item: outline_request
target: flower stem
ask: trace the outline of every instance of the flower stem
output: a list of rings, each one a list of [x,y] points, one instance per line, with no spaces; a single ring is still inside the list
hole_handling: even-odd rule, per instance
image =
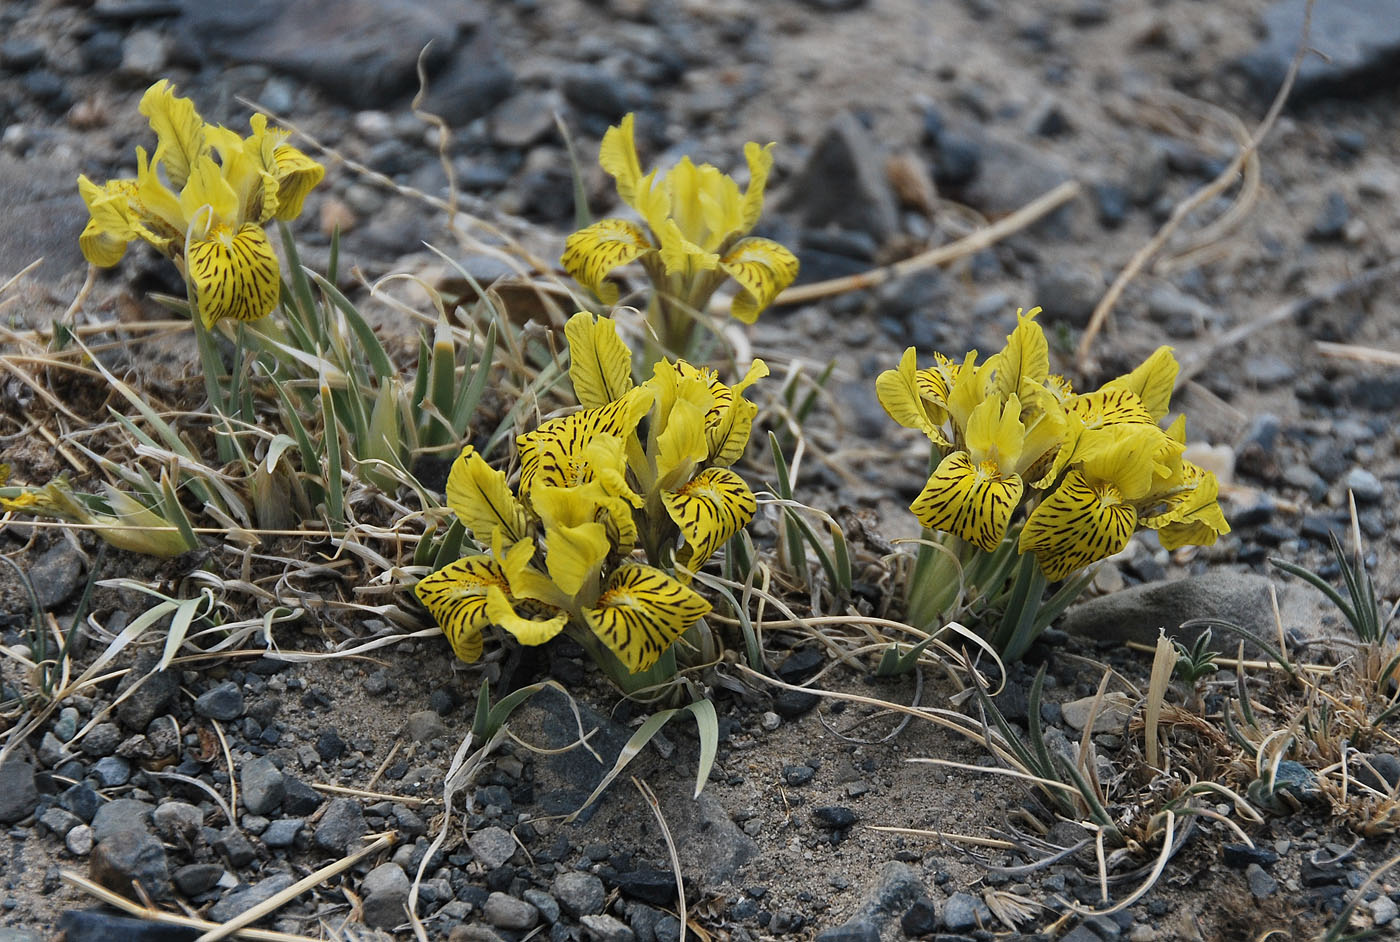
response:
[[[226,464],[236,460],[236,449],[232,438],[233,432],[228,420],[229,404],[226,400],[228,375],[211,329],[205,326],[197,304],[195,292],[190,288],[187,294],[208,402],[209,409],[217,418],[214,430],[216,445],[220,462]]]

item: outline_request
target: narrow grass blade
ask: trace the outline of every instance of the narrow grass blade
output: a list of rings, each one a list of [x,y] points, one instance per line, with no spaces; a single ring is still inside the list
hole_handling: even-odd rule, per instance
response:
[[[357,309],[335,285],[315,273],[307,272],[329,299],[332,304],[344,314],[347,323],[358,339],[371,366],[374,376],[381,381],[389,376],[394,375],[396,371],[387,353],[377,335]]]

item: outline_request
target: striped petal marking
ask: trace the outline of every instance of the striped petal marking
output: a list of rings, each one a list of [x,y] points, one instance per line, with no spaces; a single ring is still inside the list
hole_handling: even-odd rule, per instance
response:
[[[688,551],[678,561],[688,568],[695,569],[704,563],[715,551],[749,522],[756,512],[756,498],[741,477],[727,468],[709,468],[699,472],[694,478],[675,491],[663,493],[662,500],[670,516],[678,527],[687,544]]]
[[[799,267],[798,259],[787,248],[772,240],[752,237],[739,240],[719,261],[719,268],[734,279],[742,289],[734,299],[730,312],[733,317],[746,324],[753,324],[761,312],[773,303],[774,299],[796,279]]]
[[[261,226],[249,223],[235,229],[222,225],[211,230],[206,238],[191,242],[187,261],[189,274],[196,287],[198,311],[207,327],[228,316],[241,321],[257,320],[271,313],[280,299],[280,264]]]
[[[483,650],[482,631],[491,621],[487,611],[487,590],[491,585],[504,590],[507,586],[505,574],[490,556],[479,555],[462,558],[425,577],[414,588],[415,594],[437,621],[458,657],[468,663],[478,661]]]
[[[613,571],[595,607],[582,611],[588,626],[633,673],[648,670],[687,628],[710,611],[711,605],[695,592],[661,570],[642,565],[626,564]]]
[[[561,262],[568,274],[591,291],[605,304],[612,305],[618,301],[618,287],[605,279],[612,271],[655,250],[643,229],[635,223],[619,219],[605,219],[567,236]]]
[[[1011,516],[1024,491],[1024,484],[1018,474],[1003,477],[996,465],[989,461],[975,468],[967,452],[959,451],[945,456],[929,479],[924,489],[911,505],[911,510],[925,527],[952,533],[990,552],[994,551],[1005,535]]]
[[[1034,552],[1048,580],[1057,581],[1090,564],[1122,551],[1137,527],[1138,514],[1133,506],[1122,501],[1118,489],[1110,483],[1093,485],[1076,469],[1071,469],[1057,488],[1031,513],[1022,530],[1019,546],[1021,552]]]

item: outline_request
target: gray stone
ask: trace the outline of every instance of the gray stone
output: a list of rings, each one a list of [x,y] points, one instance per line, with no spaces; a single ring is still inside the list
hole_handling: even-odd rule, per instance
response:
[[[460,45],[440,72],[433,77],[423,107],[431,113],[439,115],[453,127],[462,127],[489,113],[510,95],[515,85],[515,74],[503,61],[492,40],[490,28],[482,28],[475,31],[470,42]],[[456,0],[433,0],[438,3],[451,3],[458,10],[466,9],[466,5]]]
[[[240,774],[241,794],[244,806],[248,812],[257,815],[267,815],[276,809],[281,805],[286,793],[285,779],[282,772],[271,759],[260,757],[244,763]]]
[[[831,225],[868,234],[882,244],[899,230],[898,212],[894,196],[885,175],[882,156],[872,133],[850,112],[843,112],[829,125],[791,187],[782,208],[797,215],[803,225],[816,229]]]
[[[231,721],[242,715],[244,708],[244,698],[241,688],[231,681],[226,681],[198,696],[194,704],[195,710],[199,715],[221,721]]]
[[[53,734],[62,742],[66,743],[76,735],[80,715],[75,707],[65,707],[59,711],[59,716],[52,728]]]
[[[1361,757],[1353,762],[1352,773],[1358,782],[1386,794],[1394,789],[1400,788],[1400,758],[1389,754],[1380,753]]]
[[[84,568],[83,557],[65,540],[59,540],[28,567],[27,576],[32,585],[40,608],[47,611],[55,608],[71,597],[82,583]]]
[[[448,734],[448,729],[441,717],[435,710],[426,710],[413,713],[408,717],[406,725],[409,738],[416,742],[429,742],[434,739],[445,738]]]
[[[134,899],[140,899],[132,884],[136,882],[154,899],[164,899],[170,896],[169,870],[165,851],[159,839],[146,831],[124,830],[115,833],[98,842],[90,857],[89,875],[92,880],[116,892]]]
[[[1369,907],[1373,922],[1377,926],[1385,926],[1395,921],[1400,915],[1400,907],[1391,897],[1382,895],[1370,903]]]
[[[61,838],[65,837],[73,828],[82,824],[81,819],[67,810],[56,805],[45,810],[39,817],[39,823],[53,834]]]
[[[598,877],[591,874],[575,871],[568,871],[556,877],[551,887],[552,894],[558,901],[561,908],[571,916],[578,917],[583,915],[601,913],[605,904],[606,896],[603,883]]]
[[[137,659],[132,670],[118,685],[117,691],[120,696],[135,685],[135,691],[119,704],[116,710],[116,717],[123,727],[144,733],[152,721],[175,703],[179,693],[179,680],[174,671],[149,672],[158,662],[154,655]]]
[[[70,852],[79,857],[86,856],[92,851],[94,844],[92,828],[86,824],[80,824],[68,832],[65,838],[65,845]]]
[[[473,833],[468,839],[468,845],[474,855],[486,869],[494,869],[503,865],[514,855],[518,846],[510,832],[498,826],[491,826]]]
[[[613,916],[609,915],[585,915],[580,920],[586,932],[586,938],[598,942],[635,942],[635,934],[632,929]]]
[[[38,805],[39,797],[36,785],[33,767],[27,762],[11,759],[0,766],[0,823],[8,824],[19,821],[29,816]]]
[[[364,898],[363,903],[364,922],[371,927],[389,929],[407,921],[407,904],[411,887],[410,879],[399,865],[391,862],[380,865],[366,875],[361,884],[361,892]]]
[[[348,798],[336,798],[329,803],[313,835],[314,844],[321,849],[344,854],[352,843],[366,833],[368,829],[360,801]]]
[[[113,754],[121,740],[121,731],[115,723],[104,722],[92,727],[81,740],[80,749],[86,755],[97,757],[103,757]]]
[[[276,848],[288,847],[293,844],[297,835],[306,826],[303,818],[285,818],[271,822],[265,830],[259,835],[264,844],[269,847]]]
[[[1298,373],[1296,364],[1283,357],[1273,354],[1261,354],[1247,357],[1243,363],[1243,375],[1246,380],[1260,389],[1268,389],[1292,382]]]
[[[1174,335],[1183,336],[1186,326],[1197,327],[1209,326],[1217,320],[1216,313],[1211,305],[1168,284],[1154,286],[1147,294],[1146,301],[1149,316],[1155,321],[1173,329]]]
[[[1344,484],[1345,488],[1351,492],[1358,504],[1366,505],[1379,503],[1384,498],[1384,488],[1380,481],[1375,474],[1364,468],[1354,468],[1347,474]]]
[[[274,874],[243,890],[231,893],[222,898],[209,909],[206,918],[214,922],[224,922],[254,906],[267,900],[289,887],[296,881],[290,874]]]
[[[516,94],[502,103],[492,112],[490,120],[492,138],[496,143],[506,147],[526,148],[542,140],[555,131],[554,115],[560,104],[557,96],[551,92],[525,91]]]
[[[91,822],[96,840],[100,842],[119,832],[145,832],[149,830],[149,825],[154,809],[150,804],[136,799],[116,799],[100,806],[93,816]]]
[[[1063,264],[1052,263],[1042,266],[1037,273],[1035,287],[1036,303],[1043,307],[1045,320],[1067,324],[1073,327],[1083,327],[1087,325],[1094,309],[1105,290],[1102,277],[1096,272]]]
[[[166,68],[172,47],[172,39],[158,30],[144,29],[131,31],[123,41],[121,71],[126,74],[140,79],[154,79],[160,77]]]
[[[186,802],[167,800],[161,802],[152,814],[152,820],[156,833],[167,842],[192,846],[198,838],[205,814],[197,807]]]
[[[970,183],[959,191],[960,198],[983,213],[994,216],[1005,215],[1020,208],[1072,178],[1071,170],[1059,158],[1027,143],[1018,135],[998,131],[985,133],[980,143],[981,156],[976,174]],[[1063,225],[1075,204],[1071,202],[1048,216],[1030,231],[1043,230]]]
[[[578,64],[567,67],[562,74],[561,90],[566,100],[581,111],[598,115],[611,121],[620,120],[627,112],[636,109],[638,92],[624,79],[603,66],[588,64]]]
[[[522,894],[523,899],[535,907],[539,912],[542,919],[547,923],[551,925],[559,920],[561,913],[560,904],[549,893],[533,888],[528,888]]]
[[[950,931],[959,932],[972,929],[989,922],[991,914],[986,905],[981,899],[964,892],[959,892],[951,895],[945,903],[943,918],[944,927]]]
[[[1165,630],[1170,637],[1190,645],[1203,629],[1181,629],[1183,623],[1194,619],[1211,618],[1230,622],[1268,639],[1278,636],[1269,592],[1270,582],[1265,576],[1214,568],[1204,574],[1175,581],[1144,584],[1079,603],[1066,612],[1062,626],[1071,633],[1100,640],[1136,641],[1154,645],[1159,627]],[[1296,631],[1304,638],[1318,638],[1325,599],[1317,591],[1296,582],[1277,586],[1285,631]],[[1215,642],[1232,648],[1238,638],[1217,626],[1214,630]]]
[[[530,929],[536,925],[539,919],[539,911],[532,905],[501,892],[492,892],[483,907],[483,915],[486,921],[496,928],[521,931]]]
[[[222,866],[217,864],[191,864],[178,868],[173,875],[173,882],[180,893],[188,897],[197,896],[213,889],[226,872]]]
[[[1308,44],[1323,55],[1305,55],[1290,101],[1377,91],[1386,86],[1383,76],[1400,67],[1400,0],[1331,0],[1314,5]],[[1295,53],[1301,36],[1306,0],[1276,0],[1262,15],[1263,37],[1256,48],[1238,63],[1256,92],[1265,101],[1276,95]]]
[[[230,826],[221,831],[213,843],[214,849],[225,857],[235,870],[246,866],[256,859],[257,853],[248,839],[240,829]]]
[[[97,761],[92,768],[92,773],[102,788],[111,788],[124,785],[129,781],[131,774],[131,766],[127,760],[116,756],[107,756]]]
[[[79,783],[70,787],[59,795],[59,804],[76,815],[85,822],[91,823],[103,803],[101,798],[94,789],[85,784]]]
[[[863,916],[856,916],[842,925],[822,931],[815,936],[815,942],[880,942],[881,936],[879,927],[870,918]]]
[[[1257,899],[1263,899],[1274,895],[1278,889],[1278,884],[1275,878],[1266,871],[1257,863],[1251,863],[1246,868],[1245,874],[1247,883],[1252,895]]]

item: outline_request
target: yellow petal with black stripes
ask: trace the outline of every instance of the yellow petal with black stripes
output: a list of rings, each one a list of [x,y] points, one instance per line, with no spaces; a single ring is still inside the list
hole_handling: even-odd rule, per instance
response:
[[[1024,484],[1018,474],[1003,477],[995,465],[988,461],[975,468],[967,452],[957,451],[944,457],[910,508],[917,518],[926,527],[952,533],[990,552],[994,551],[1005,535],[1010,518],[1024,491]]]
[[[1092,563],[1123,551],[1137,526],[1138,514],[1133,506],[1122,501],[1116,487],[1111,484],[1092,485],[1077,469],[1071,469],[1057,488],[1031,513],[1022,530],[1019,543],[1020,552],[1034,552],[1048,580],[1057,581]]]
[[[753,324],[761,313],[796,279],[799,268],[798,258],[785,247],[774,241],[755,237],[742,239],[720,259],[719,268],[737,282],[742,289],[735,297],[730,312],[732,316],[746,324]]]
[[[726,468],[709,468],[699,472],[693,479],[675,491],[663,493],[662,498],[669,515],[678,527],[688,546],[679,561],[688,568],[697,569],[722,545],[748,523],[756,512],[756,499],[746,483],[734,472]]]
[[[280,272],[278,260],[262,227],[249,223],[235,230],[227,226],[216,227],[204,239],[191,243],[187,263],[189,274],[196,288],[196,299],[202,321],[209,326],[226,317],[248,322],[269,315],[278,303],[280,291]]]
[[[618,301],[618,288],[606,278],[613,270],[656,250],[643,230],[635,223],[618,219],[605,219],[567,236],[561,263],[570,276],[586,287],[607,306]]]
[[[414,588],[415,594],[437,621],[458,657],[468,663],[478,661],[483,650],[482,631],[491,621],[487,611],[487,589],[493,585],[499,589],[506,587],[505,573],[491,557],[482,555],[462,558],[425,577]]]
[[[648,670],[687,628],[710,611],[710,604],[688,587],[660,570],[647,566],[630,564],[619,567],[610,577],[595,607],[582,611],[587,625],[618,657],[632,673]]]

